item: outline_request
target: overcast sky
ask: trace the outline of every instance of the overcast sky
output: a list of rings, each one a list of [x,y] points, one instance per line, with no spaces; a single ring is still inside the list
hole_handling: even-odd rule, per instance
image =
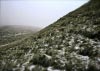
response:
[[[50,24],[51,24],[61,17],[65,15],[71,11],[72,11],[79,7],[85,3],[89,1],[87,0],[1,0],[0,3],[0,25],[23,25],[34,26],[43,28],[49,25]]]

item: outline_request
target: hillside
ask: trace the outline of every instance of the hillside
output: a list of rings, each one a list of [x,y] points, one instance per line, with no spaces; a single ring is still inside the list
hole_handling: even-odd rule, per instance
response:
[[[4,26],[0,26],[0,45],[3,45],[14,42],[15,41],[22,39],[26,37],[32,33],[35,33],[40,30],[40,28],[32,27],[25,26],[13,25],[6,25]]]
[[[1,46],[0,51],[0,70],[3,71],[100,71],[100,31],[100,1],[98,0],[92,0],[90,1],[84,5],[83,6],[59,19],[59,20],[47,27],[37,33],[32,35],[32,36],[26,38],[21,41],[16,43],[17,44],[11,44],[7,46],[2,48]]]

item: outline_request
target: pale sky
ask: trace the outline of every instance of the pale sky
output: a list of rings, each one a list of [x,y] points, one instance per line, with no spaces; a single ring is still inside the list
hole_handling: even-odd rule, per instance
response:
[[[0,3],[0,25],[19,25],[34,26],[43,28],[51,24],[61,17],[72,11],[76,9],[87,2],[89,1],[87,0],[1,0]]]

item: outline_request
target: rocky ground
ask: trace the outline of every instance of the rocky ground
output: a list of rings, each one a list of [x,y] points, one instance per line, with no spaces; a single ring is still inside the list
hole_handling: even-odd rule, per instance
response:
[[[100,1],[98,0],[94,0],[90,1],[78,9],[68,14],[61,18],[57,21],[44,29],[37,33],[33,36],[33,35],[24,39],[20,42],[15,43],[17,44],[12,44],[2,48],[1,46],[0,51],[0,70],[3,71],[100,71],[100,31]]]

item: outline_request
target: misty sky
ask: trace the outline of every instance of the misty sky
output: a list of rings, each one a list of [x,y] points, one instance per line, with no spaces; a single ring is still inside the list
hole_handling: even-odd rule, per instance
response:
[[[79,7],[85,3],[89,1],[87,0],[7,0],[9,1],[5,0],[1,0],[0,3],[0,25],[23,25],[34,26],[43,28],[44,27],[49,26],[47,25],[51,24],[61,17],[65,15],[71,11],[72,11]]]

